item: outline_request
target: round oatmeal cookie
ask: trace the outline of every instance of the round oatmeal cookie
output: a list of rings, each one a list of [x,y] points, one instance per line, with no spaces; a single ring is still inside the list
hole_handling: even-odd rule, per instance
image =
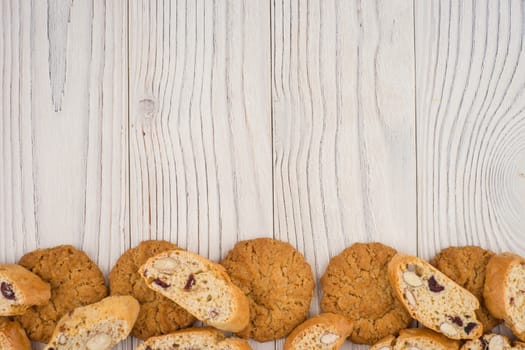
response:
[[[431,264],[455,282],[472,293],[480,302],[481,307],[476,312],[477,319],[482,322],[484,331],[489,332],[501,322],[501,321],[491,315],[484,305],[483,291],[484,287],[486,269],[488,262],[494,253],[477,246],[463,246],[461,247],[449,247],[444,249],[440,252],[431,260]]]
[[[400,330],[408,327],[411,321],[411,317],[396,297],[387,277],[387,264],[397,252],[392,248],[379,243],[356,243],[331,259],[324,274],[321,279],[322,291],[321,307],[323,311],[341,314],[345,316],[354,323],[354,329],[350,337],[351,341],[358,344],[372,344],[389,335],[397,334]]]
[[[311,268],[305,260],[303,255],[288,243],[268,238],[257,239],[238,242],[221,263],[225,267],[233,282],[248,296],[250,303],[250,322],[247,328],[237,334],[242,337],[247,337],[263,342],[283,338],[306,319],[313,294],[314,280]]]
[[[195,318],[174,302],[149,288],[141,277],[138,272],[139,268],[151,257],[165,251],[170,250],[178,249],[178,247],[170,242],[157,240],[142,241],[139,245],[125,252],[118,260],[109,275],[110,291],[110,295],[130,295],[139,301],[140,309],[138,317],[131,334],[136,337],[145,340],[153,336],[163,335],[194,324]]]
[[[70,245],[63,245],[52,248],[36,250],[25,255],[20,259],[19,264],[33,272],[50,285],[51,289],[51,297],[49,303],[44,305],[31,307],[25,314],[15,317],[26,331],[28,336],[31,340],[45,343],[49,341],[58,320],[66,313],[76,308],[97,302],[107,296],[107,290],[103,274],[95,263],[83,252]]]

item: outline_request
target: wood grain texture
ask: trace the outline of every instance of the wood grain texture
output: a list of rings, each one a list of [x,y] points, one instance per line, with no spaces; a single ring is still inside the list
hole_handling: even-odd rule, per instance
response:
[[[318,281],[331,257],[356,241],[381,241],[407,253],[416,253],[416,217],[413,22],[412,2],[405,1],[276,1],[272,2],[272,83],[273,95],[275,236],[290,242],[303,252],[313,268]],[[320,287],[310,309],[313,315],[319,312]]]
[[[524,47],[525,25],[525,5],[523,1],[442,1],[416,2],[415,36],[417,77],[418,183],[420,254],[427,259],[446,246],[473,244],[499,251],[510,250],[525,255],[525,245],[523,238],[525,223],[525,179],[524,175],[525,163],[525,58]]]
[[[68,243],[84,249],[106,273],[128,242],[127,85],[127,10],[125,1],[112,1],[107,3],[100,1],[9,1],[1,1],[0,79],[2,86],[0,93],[0,233],[0,252],[3,262],[13,262],[30,250]]]
[[[157,1],[135,0],[130,2],[130,122],[131,240],[133,245],[144,239],[152,238],[169,240],[188,250],[196,252],[218,261],[238,240],[273,235],[270,87],[269,2],[263,1]],[[274,349],[273,342],[263,345],[256,345],[254,349]]]

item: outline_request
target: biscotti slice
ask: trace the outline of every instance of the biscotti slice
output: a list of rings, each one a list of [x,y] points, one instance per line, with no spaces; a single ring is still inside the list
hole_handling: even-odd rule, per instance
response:
[[[371,346],[370,350],[458,350],[460,345],[459,340],[452,340],[441,334],[425,328],[414,328],[412,329],[407,329],[401,330],[399,336],[396,338],[392,336],[387,337],[381,340],[372,346]]]
[[[502,318],[520,340],[525,340],[525,259],[513,253],[503,253],[494,256],[490,259],[487,266],[484,290],[485,305],[492,315],[498,318]]]
[[[442,333],[452,339],[475,339],[483,334],[483,326],[476,317],[476,311],[480,307],[478,299],[472,294],[454,282],[427,262],[417,257],[403,254],[398,254],[390,260],[388,267],[388,276],[397,297],[404,305],[412,316],[428,328]]]
[[[8,316],[21,315],[30,307],[36,305],[42,305],[48,302],[50,295],[50,286],[39,278],[39,277],[23,267],[15,264],[2,264],[0,267],[0,289],[1,293],[0,302],[0,316]]]
[[[190,329],[181,330],[165,335],[153,337],[150,338],[138,346],[137,350],[161,350],[184,349],[198,349],[221,350],[250,350],[251,348],[246,340],[233,337],[227,339],[221,331],[211,328],[188,328]]]
[[[139,312],[139,303],[132,296],[110,296],[96,303],[77,308],[67,314],[60,319],[45,350],[73,350],[77,349],[96,350],[107,350],[112,349],[115,345],[128,336],[132,329]]]
[[[516,342],[512,344],[510,340],[506,337],[502,335],[498,334],[486,334],[481,337],[477,339],[467,341],[461,348],[461,350],[520,350],[524,349],[525,344],[520,342]]]
[[[338,349],[343,344],[345,340],[351,333],[353,329],[353,323],[341,315],[330,313],[323,313],[307,320],[294,329],[287,338],[284,345],[284,350],[307,350],[314,349],[331,350]]]
[[[140,275],[144,278],[147,286],[174,301],[198,319],[214,327],[225,331],[238,332],[245,328],[249,322],[249,302],[245,294],[236,286],[232,282],[222,266],[194,253],[180,250],[171,250],[159,254],[149,259],[139,270]]]
[[[5,350],[31,350],[31,344],[25,332],[22,328],[19,323],[15,321],[11,321],[6,318],[1,317],[0,320],[0,349]]]

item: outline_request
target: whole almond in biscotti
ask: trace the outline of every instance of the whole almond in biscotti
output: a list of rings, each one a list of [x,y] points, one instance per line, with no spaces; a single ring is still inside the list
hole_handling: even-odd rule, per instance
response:
[[[0,267],[0,316],[9,316],[20,315],[26,312],[26,310],[32,306],[45,304],[49,301],[50,295],[50,286],[36,275],[20,265],[12,264],[2,264]]]
[[[237,332],[245,328],[249,321],[249,303],[245,294],[236,286],[232,283],[224,268],[220,265],[209,260],[197,254],[181,250],[171,250],[155,255],[140,267],[139,272],[148,287],[172,300],[198,319],[213,327],[226,331]]]
[[[312,298],[314,287],[314,280],[312,270],[302,254],[289,243],[269,238],[260,238],[238,242],[228,253],[221,263],[226,269],[235,284],[248,296],[250,303],[250,325],[236,334],[242,337],[251,338],[260,342],[264,342],[285,337],[296,327],[306,319]]]
[[[397,252],[392,248],[379,243],[355,243],[331,259],[321,279],[323,295],[321,301],[321,307],[324,312],[331,312],[341,314],[353,322],[355,328],[350,336],[352,342],[362,344],[372,344],[388,335],[397,333],[402,329],[407,328],[412,320],[409,314],[402,304],[397,299],[388,279],[387,272],[387,264]],[[414,280],[410,283],[418,284],[420,280]]]
[[[0,349],[5,350],[31,350],[31,344],[24,331],[19,323],[15,321],[10,321],[8,318],[0,317]]]
[[[513,253],[504,253],[493,256],[490,260],[487,266],[484,293],[485,303],[488,310],[497,318],[502,318],[518,338],[525,341],[525,259]]]
[[[158,350],[189,349],[230,350],[250,350],[251,348],[246,340],[234,337],[226,338],[221,331],[211,328],[190,328],[163,335],[150,338],[140,345],[136,350]]]
[[[458,350],[460,345],[459,340],[452,340],[441,334],[425,328],[414,328],[412,329],[407,329],[401,330],[399,335],[397,338],[393,336],[389,336],[381,340],[372,346],[371,346],[370,350]]]
[[[452,339],[472,339],[477,338],[483,334],[483,326],[476,316],[476,311],[480,307],[478,299],[471,293],[454,282],[444,274],[422,259],[412,256],[397,253],[388,264],[388,277],[397,297],[403,304],[411,315],[425,326],[433,330],[441,333]]]
[[[351,333],[353,328],[353,323],[341,315],[330,313],[323,313],[307,320],[293,330],[286,339],[284,346],[284,350],[308,350],[312,349],[329,350],[337,350]]]
[[[480,302],[480,309],[476,312],[477,317],[483,325],[483,329],[487,332],[497,326],[501,321],[491,315],[484,305],[483,291],[485,280],[486,267],[494,253],[477,246],[463,246],[459,247],[449,247],[442,250],[431,260],[431,264],[450,278],[455,282],[472,293]]]
[[[101,271],[85,252],[79,250],[70,245],[64,245],[51,248],[41,249],[26,253],[18,263],[37,275],[51,287],[51,297],[48,303],[30,308],[22,315],[16,317],[31,340],[47,343],[58,321],[63,315],[77,307],[87,305],[101,300],[108,295],[104,277]]]
[[[89,350],[110,350],[129,335],[139,312],[139,303],[132,296],[110,296],[96,303],[74,309],[60,319],[45,350],[76,350],[80,349]]]

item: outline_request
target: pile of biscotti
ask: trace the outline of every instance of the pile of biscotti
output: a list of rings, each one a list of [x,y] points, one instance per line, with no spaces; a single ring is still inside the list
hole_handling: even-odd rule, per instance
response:
[[[490,350],[525,349],[525,344],[483,328],[483,322],[479,318],[480,307],[485,307],[493,318],[504,321],[518,339],[525,341],[525,259],[513,253],[492,254],[483,270],[469,269],[469,258],[460,267],[462,272],[447,274],[420,258],[396,252],[386,263],[374,261],[372,255],[357,258],[367,260],[368,265],[377,265],[363,276],[358,275],[364,269],[358,266],[352,273],[353,280],[365,279],[372,281],[370,287],[381,298],[391,291],[407,313],[425,327],[401,329],[370,345],[373,350],[398,350],[439,349]],[[279,286],[254,284],[248,280],[235,283],[222,265],[191,252],[177,248],[149,256],[141,266],[129,273],[136,273],[148,288],[172,301],[205,325],[204,327],[192,327],[150,337],[138,346],[140,350],[197,349],[216,349],[233,350],[252,349],[246,339],[231,334],[240,334],[252,322],[255,308],[259,314],[266,315],[268,324],[272,323],[272,313],[278,313],[279,301],[295,296],[277,293]],[[45,349],[52,350],[84,349],[91,350],[110,349],[130,335],[139,315],[141,304],[133,295],[111,295],[96,302],[67,310],[61,314]],[[33,308],[54,303],[50,280],[18,264],[3,264],[0,270],[0,349],[31,349],[31,344],[24,329],[13,316],[23,315]],[[286,334],[285,350],[338,349],[355,330],[357,321],[343,311],[328,312],[323,308],[324,313],[311,317],[289,315],[294,323],[294,329]],[[264,278],[266,274],[278,273],[280,282],[292,277],[282,264],[272,270],[275,264],[270,261],[267,266],[253,265],[265,260],[253,258],[248,264],[253,273],[245,278]],[[468,288],[469,278],[482,284],[482,295],[474,295]],[[365,301],[370,291],[365,288],[352,297]],[[365,312],[359,313],[359,320],[369,318],[373,324],[380,321]],[[254,295],[263,295],[269,299],[259,305]],[[293,251],[291,262],[304,258],[300,253]],[[389,287],[379,288],[372,284],[384,282]],[[387,281],[381,281],[382,271]],[[264,287],[264,291],[250,289]],[[356,267],[349,263],[350,269]],[[459,250],[465,247],[454,247]]]

